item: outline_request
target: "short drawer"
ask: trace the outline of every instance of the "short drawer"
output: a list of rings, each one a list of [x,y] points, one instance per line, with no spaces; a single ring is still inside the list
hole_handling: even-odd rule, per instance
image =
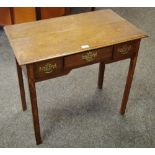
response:
[[[89,64],[91,64],[104,60],[102,61],[109,59],[109,60],[112,59],[112,49],[114,48],[110,47],[105,47],[107,48],[101,48],[97,49],[84,52],[64,57],[64,67],[67,68],[74,68],[82,66]]]
[[[53,75],[57,74],[63,70],[63,58],[56,58],[54,59],[48,60],[40,62],[35,63],[34,66],[34,70],[35,78],[37,79],[44,78],[45,76],[45,79],[48,75],[48,77]]]
[[[120,59],[132,57],[137,51],[137,44],[140,42],[136,41],[130,41],[128,42],[122,43],[115,45],[114,46],[114,51],[113,58],[116,59]]]

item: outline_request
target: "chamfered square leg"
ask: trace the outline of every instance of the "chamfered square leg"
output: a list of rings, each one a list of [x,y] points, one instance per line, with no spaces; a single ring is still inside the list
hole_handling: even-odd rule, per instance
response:
[[[131,56],[130,62],[128,74],[127,78],[124,92],[122,101],[120,109],[120,113],[123,115],[125,112],[128,100],[129,95],[132,82],[135,69],[137,60],[139,47],[140,43],[140,39],[137,45],[136,50],[137,50],[135,55],[132,57]]]
[[[101,89],[102,89],[104,77],[105,65],[105,63],[104,62],[100,62],[99,67],[98,81],[98,88]]]
[[[18,63],[16,59],[16,65],[18,77],[18,80],[20,92],[21,97],[22,107],[22,108],[24,112],[27,108],[26,103],[25,93],[24,86],[23,77],[21,65],[20,67]]]
[[[33,118],[34,132],[35,132],[36,144],[38,145],[42,143],[41,138],[40,130],[39,117],[38,111],[37,100],[36,90],[35,83],[33,68],[33,65],[32,64],[28,64],[27,66],[26,64],[27,70],[28,80],[29,88],[31,103],[32,114]]]

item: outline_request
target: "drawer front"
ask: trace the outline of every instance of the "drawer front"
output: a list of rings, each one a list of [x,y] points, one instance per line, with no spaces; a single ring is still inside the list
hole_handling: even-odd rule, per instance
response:
[[[114,45],[114,51],[113,58],[116,59],[120,59],[132,57],[137,51],[137,47],[138,41],[129,41],[129,42],[117,44],[118,45]]]
[[[44,62],[39,62],[34,64],[34,70],[35,78],[37,79],[44,78],[45,76],[45,79],[48,75],[48,77],[53,75],[57,74],[63,70],[63,59],[61,58],[55,58],[55,59],[43,61]]]
[[[67,55],[64,59],[64,67],[67,68],[74,68],[86,65],[88,64],[92,64],[103,60],[112,59],[112,49],[114,48],[110,47],[105,47],[107,48],[102,48],[89,51],[81,53],[75,54],[68,56]]]

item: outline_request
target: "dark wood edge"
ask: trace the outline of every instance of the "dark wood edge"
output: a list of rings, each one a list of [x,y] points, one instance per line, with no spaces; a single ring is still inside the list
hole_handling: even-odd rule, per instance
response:
[[[64,67],[67,69],[71,69],[69,70],[74,69],[84,67],[90,65],[91,65],[102,62],[107,62],[103,60],[105,59],[101,60],[99,60],[87,63],[88,64],[79,65],[73,66],[75,67]],[[110,60],[109,59],[109,61],[110,61]]]
[[[91,11],[95,11],[95,7],[91,7]]]
[[[36,20],[41,20],[41,8],[40,7],[36,7],[35,9],[36,15]]]
[[[98,89],[102,89],[104,77],[105,67],[105,63],[104,62],[100,62],[99,66],[98,79]]]
[[[69,15],[71,12],[71,8],[69,7],[65,7],[65,15]]]
[[[14,18],[15,16],[14,12],[14,8],[12,7],[10,7],[10,11],[11,23],[14,24],[15,24]]]
[[[23,112],[24,111],[27,109],[26,100],[25,94],[24,83],[23,78],[22,67],[20,66],[19,65],[16,59],[15,58],[16,64],[18,79],[18,81],[20,93],[22,105]]]
[[[69,74],[71,70],[76,69],[90,65],[97,64],[98,63],[102,63],[106,64],[116,62],[122,60],[130,59],[132,57],[127,57],[129,58],[123,58],[115,60],[108,60],[110,61],[104,60],[106,61],[102,60],[91,63],[88,63],[83,65],[75,66],[76,67],[65,68],[65,70],[61,71],[60,72],[60,73],[55,74],[47,76],[49,75],[44,76],[46,77],[37,77],[35,78],[35,82],[38,82],[46,80],[51,79],[62,76]]]
[[[134,53],[130,56],[125,56],[127,57],[124,56],[123,58],[119,58],[115,59],[112,58],[108,60],[107,61],[105,57],[105,61],[104,59],[102,60],[91,62],[83,65],[79,65],[72,67],[65,67],[68,69],[74,69],[87,66],[93,64],[91,65],[98,63],[105,62],[103,63],[107,64],[115,62],[122,60],[124,60],[132,58],[136,53],[137,52]]]
[[[29,92],[30,93],[31,105],[33,120],[34,129],[35,133],[36,143],[38,145],[42,143],[40,131],[39,115],[37,103],[37,97],[35,84],[35,80],[34,73],[33,64],[28,64],[27,66],[26,64],[28,78]]]

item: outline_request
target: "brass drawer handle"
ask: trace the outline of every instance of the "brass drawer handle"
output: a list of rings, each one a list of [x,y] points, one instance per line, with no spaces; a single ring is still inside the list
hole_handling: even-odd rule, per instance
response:
[[[54,64],[46,63],[48,64],[46,64],[43,66],[39,67],[39,71],[41,72],[48,73],[46,74],[53,72],[57,67],[56,63]]]
[[[131,49],[132,48],[131,44],[130,46],[124,45],[123,47],[119,48],[118,49],[119,53],[123,55],[127,54]]]
[[[90,62],[94,60],[97,56],[97,52],[93,52],[91,51],[87,53],[82,55],[82,59],[86,61],[86,62]]]

